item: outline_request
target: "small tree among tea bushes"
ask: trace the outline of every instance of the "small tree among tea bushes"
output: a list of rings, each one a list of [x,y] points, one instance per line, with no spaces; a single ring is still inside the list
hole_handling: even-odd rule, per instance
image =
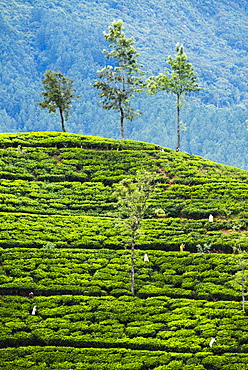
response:
[[[248,258],[247,260],[248,255],[246,251],[242,250],[239,245],[239,247],[235,247],[233,248],[235,253],[237,253],[235,257],[237,258],[237,263],[239,270],[234,276],[234,278],[231,282],[234,288],[241,290],[242,300],[242,310],[245,314],[246,313],[245,304],[245,299],[247,287],[248,275],[248,270],[247,272],[248,264]]]
[[[131,251],[131,293],[135,296],[135,290],[134,286],[135,282],[135,249],[137,240],[139,236],[139,232],[142,219],[144,218],[149,204],[148,202],[152,194],[154,187],[156,175],[147,171],[143,170],[137,172],[135,179],[129,179],[131,178],[124,179],[117,184],[116,189],[116,193],[118,201],[117,206],[119,210],[120,216],[124,219],[123,222],[124,229],[129,238],[128,239],[128,245]]]

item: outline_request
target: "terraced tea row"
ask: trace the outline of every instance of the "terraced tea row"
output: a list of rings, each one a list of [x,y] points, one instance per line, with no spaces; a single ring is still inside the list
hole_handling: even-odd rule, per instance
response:
[[[114,187],[108,185],[106,186],[101,182],[87,181],[82,183],[77,181],[48,182],[17,180],[2,180],[0,182],[0,211],[7,212],[22,212],[40,214],[72,214],[105,215],[114,216],[116,212],[116,198],[114,195]],[[248,185],[239,183],[214,183],[193,186],[179,185],[158,184],[156,190],[151,199],[149,207],[147,212],[147,216],[152,217],[156,216],[161,210],[166,217],[178,217],[178,215],[185,218],[204,219],[208,219],[209,213],[215,217],[226,218],[242,217],[247,218],[248,214],[247,203]]]
[[[124,247],[126,239],[125,232],[116,218],[108,217],[74,216],[24,214],[20,213],[0,213],[1,217],[0,234],[0,247],[42,247],[48,243],[52,243],[59,247],[79,247],[96,249],[103,248],[118,249]],[[246,246],[248,242],[248,231],[247,233],[248,220],[244,219],[240,220],[232,220],[228,221],[216,220],[212,223],[207,220],[198,220],[174,218],[153,218],[143,220],[141,227],[141,234],[137,244],[138,248],[143,249],[159,249],[167,251],[171,250],[178,251],[181,244],[185,245],[185,250],[195,252],[198,244],[202,245],[206,243],[211,246],[211,251],[217,251],[232,252],[235,245]]]
[[[225,353],[221,355],[215,354],[209,351],[195,353],[180,353],[159,351],[137,350],[113,348],[77,348],[73,347],[41,346],[28,346],[16,348],[0,349],[0,354],[2,361],[1,365],[3,370],[16,369],[27,369],[27,367],[32,370],[93,370],[183,370],[236,370],[240,369],[244,370],[248,370],[248,355],[245,353]]]
[[[45,248],[38,249],[16,248],[7,250],[1,249],[1,257],[0,294],[16,294],[25,296],[32,290],[38,295],[80,294],[88,296],[103,296],[110,295],[118,297],[122,295],[130,295],[130,272],[131,268],[130,253],[126,250],[115,251],[107,249],[95,250]],[[135,266],[135,288],[138,297],[144,298],[165,296],[176,298],[182,297],[194,299],[221,300],[241,300],[241,292],[233,287],[233,277],[240,269],[237,256],[231,255],[207,254],[194,254],[187,252],[176,252],[146,251],[149,261],[144,261],[144,252],[137,251]]]
[[[65,295],[60,297],[56,296],[45,297],[41,296],[33,298],[3,296],[0,313],[1,327],[0,342],[2,347],[28,345],[47,345],[106,348],[124,348],[150,350],[163,350],[167,352],[173,352],[192,353],[209,351],[209,343],[212,337],[218,338],[213,350],[218,354],[228,352],[248,352],[248,326],[247,321],[240,309],[240,304],[236,302],[208,302],[203,300],[177,299],[172,299],[167,296],[143,299],[125,296],[115,298],[111,296],[105,297],[89,297]],[[36,315],[31,314],[34,306],[38,307]]]

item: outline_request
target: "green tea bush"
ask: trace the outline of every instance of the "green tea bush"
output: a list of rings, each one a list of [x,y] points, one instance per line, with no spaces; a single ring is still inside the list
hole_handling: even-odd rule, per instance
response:
[[[247,175],[244,171],[212,163],[199,157],[166,149],[160,153],[153,144],[106,139],[65,133],[0,134],[0,208],[1,214],[0,237],[0,310],[1,344],[0,355],[3,369],[17,368],[44,369],[140,369],[226,369],[247,368],[247,324],[241,308],[241,293],[233,289],[230,282],[238,270],[236,259],[232,253],[233,247],[239,245],[246,248],[248,240]],[[116,198],[113,194],[116,182],[126,177],[134,178],[136,170],[144,167],[159,174],[146,216],[141,225],[141,234],[136,246],[135,279],[137,298],[130,294],[130,251],[124,249],[125,245],[123,229],[117,226]],[[211,246],[210,253],[196,253],[198,244]],[[217,342],[210,349],[209,340],[217,335]],[[144,251],[149,255],[149,263],[143,262]],[[31,300],[27,296],[32,289],[36,296]],[[37,315],[31,314],[34,304],[38,307]],[[210,212],[214,217],[213,223],[208,220]],[[185,252],[179,251],[183,243]],[[45,248],[53,244],[54,249]]]

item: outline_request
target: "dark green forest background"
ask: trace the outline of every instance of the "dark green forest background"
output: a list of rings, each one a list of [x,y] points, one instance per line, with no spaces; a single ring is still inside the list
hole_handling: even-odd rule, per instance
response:
[[[183,43],[187,55],[199,76],[198,82],[204,89],[187,97],[187,104],[182,110],[182,120],[187,126],[187,130],[182,132],[182,151],[199,155],[217,162],[231,165],[248,170],[248,160],[247,147],[248,141],[247,122],[248,92],[247,85],[248,69],[247,65],[248,49],[248,0],[183,0],[179,1],[167,0],[109,0],[101,1],[83,0],[1,0],[0,5],[0,65],[0,132],[53,131],[61,131],[59,116],[42,109],[34,103],[41,101],[41,78],[47,69],[61,72],[67,77],[75,79],[75,87],[81,96],[74,104],[66,126],[68,132],[101,136],[111,138],[120,138],[119,121],[118,113],[104,110],[100,107],[98,92],[92,85],[97,77],[97,71],[105,65],[106,60],[101,50],[107,46],[102,34],[114,20],[123,19],[126,36],[135,38],[135,46],[140,54],[140,60],[149,76],[163,72],[168,55],[174,55],[176,42]],[[126,122],[126,138],[136,140],[151,142],[174,149],[176,145],[176,113],[174,97],[163,93],[152,96],[140,94],[134,103],[141,110],[142,115],[131,122]]]

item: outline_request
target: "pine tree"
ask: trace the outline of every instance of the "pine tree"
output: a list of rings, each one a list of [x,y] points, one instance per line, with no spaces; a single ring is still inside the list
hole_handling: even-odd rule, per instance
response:
[[[202,88],[196,83],[197,75],[194,71],[194,68],[192,64],[188,62],[187,56],[184,52],[183,45],[177,44],[176,47],[176,51],[177,53],[174,58],[171,56],[169,56],[167,62],[170,66],[170,71],[166,69],[165,74],[160,74],[157,76],[150,77],[147,81],[148,92],[154,93],[158,91],[165,91],[171,94],[176,95],[177,119],[177,146],[176,150],[179,151],[181,143],[181,137],[180,133],[182,125],[180,117],[181,107],[184,105],[183,96],[187,95],[191,92],[198,91]]]
[[[144,85],[141,78],[143,73],[141,70],[142,65],[138,63],[137,59],[139,55],[134,46],[134,38],[126,38],[125,34],[123,31],[123,22],[120,20],[112,23],[109,29],[109,33],[104,33],[105,40],[110,43],[111,51],[103,50],[103,53],[106,54],[107,59],[113,59],[115,66],[108,65],[98,72],[98,80],[94,84],[94,86],[102,91],[99,94],[102,99],[101,102],[103,108],[108,110],[113,109],[119,111],[120,115],[120,123],[121,137],[124,141],[125,136],[124,129],[124,118],[132,121],[135,116],[140,114],[140,112],[135,112],[130,103],[131,99],[135,96],[135,93],[142,92]]]

